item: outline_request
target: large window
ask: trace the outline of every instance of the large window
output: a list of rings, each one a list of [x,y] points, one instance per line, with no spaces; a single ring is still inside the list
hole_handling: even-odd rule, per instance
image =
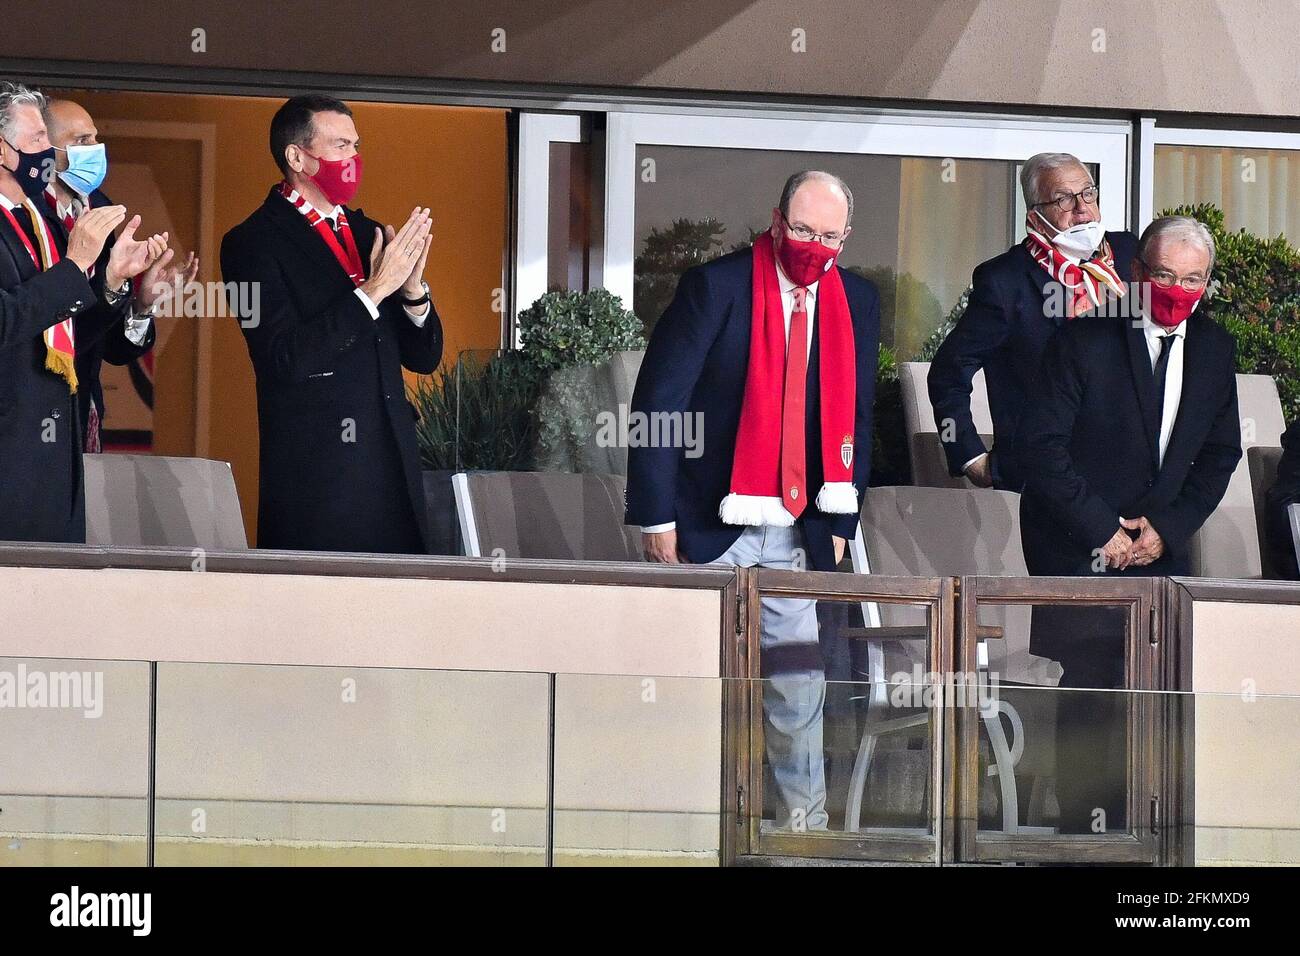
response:
[[[1224,212],[1226,226],[1231,232],[1243,228],[1256,235],[1268,237],[1284,235],[1293,241],[1300,239],[1300,150],[1260,149],[1225,146],[1197,146],[1169,144],[1155,146],[1154,183],[1154,209],[1156,213],[1182,205],[1212,203]]]
[[[873,279],[882,292],[882,341],[902,359],[911,359],[957,304],[976,264],[1003,251],[1022,234],[1016,177],[1018,163],[1039,150],[1070,151],[1094,166],[1102,186],[1102,214],[1108,228],[1125,228],[1127,125],[1082,122],[1062,123],[923,115],[832,116],[719,116],[616,112],[607,119],[605,286],[633,302],[637,314],[652,328],[686,267],[749,244],[756,233],[767,228],[785,177],[801,168],[824,168],[845,178],[855,195],[854,231],[845,249],[842,264]]]
[[[882,292],[882,340],[905,358],[911,358],[960,298],[976,264],[1006,249],[1012,240],[1013,164],[1009,161],[925,158],[775,150],[738,152],[730,149],[644,145],[639,148],[636,202],[634,311],[652,326],[670,299],[682,269],[749,243],[768,226],[784,180],[792,172],[812,165],[837,174],[849,184],[855,199],[853,230],[839,264],[873,280]]]
[[[1143,229],[1157,214],[1176,207],[1212,204],[1223,211],[1225,227],[1231,232],[1243,229],[1255,235],[1270,238],[1283,235],[1294,244],[1300,240],[1300,134],[1262,131],[1164,127],[1152,118],[1140,120],[1144,144],[1138,206],[1138,226]]]

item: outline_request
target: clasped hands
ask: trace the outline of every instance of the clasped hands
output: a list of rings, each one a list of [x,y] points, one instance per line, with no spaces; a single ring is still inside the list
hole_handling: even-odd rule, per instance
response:
[[[1107,567],[1120,570],[1130,567],[1143,567],[1159,559],[1164,553],[1164,543],[1161,536],[1144,515],[1134,519],[1120,517],[1121,526],[1099,552]],[[1139,531],[1137,539],[1130,538],[1129,531]]]

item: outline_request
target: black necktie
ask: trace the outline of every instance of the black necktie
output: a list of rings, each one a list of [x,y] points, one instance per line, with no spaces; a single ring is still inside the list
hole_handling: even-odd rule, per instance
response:
[[[36,225],[32,220],[31,214],[25,205],[18,205],[13,207],[13,211],[17,222],[29,241],[33,243],[33,247],[39,249],[40,245],[36,232]]]
[[[1172,348],[1173,340],[1177,337],[1172,333],[1165,333],[1159,337],[1161,350],[1156,362],[1154,373],[1156,397],[1155,416],[1157,424],[1157,441],[1159,441],[1160,429],[1163,422],[1163,413],[1168,364]]]

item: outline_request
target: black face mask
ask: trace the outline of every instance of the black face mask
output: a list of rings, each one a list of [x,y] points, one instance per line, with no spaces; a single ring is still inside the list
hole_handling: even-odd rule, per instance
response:
[[[41,152],[29,153],[21,151],[9,141],[4,140],[19,157],[18,168],[10,171],[18,181],[24,193],[31,198],[39,198],[55,175],[55,149],[51,147]]]

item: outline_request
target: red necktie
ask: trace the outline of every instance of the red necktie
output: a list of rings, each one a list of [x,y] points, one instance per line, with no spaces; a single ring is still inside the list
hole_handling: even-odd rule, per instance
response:
[[[805,397],[807,366],[807,343],[808,315],[806,309],[806,288],[797,287],[793,290],[794,300],[787,340],[787,352],[783,401],[780,477],[783,505],[797,519],[806,507],[805,436]]]

